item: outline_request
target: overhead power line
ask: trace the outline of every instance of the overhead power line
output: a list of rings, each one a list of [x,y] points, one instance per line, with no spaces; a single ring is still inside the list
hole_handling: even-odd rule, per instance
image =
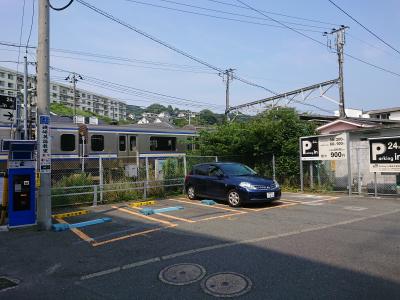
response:
[[[400,54],[400,51],[386,41],[371,30],[365,26],[356,19],[343,9],[339,6],[333,1],[331,0],[327,0],[342,12],[359,25],[376,38],[389,47],[393,50]]]
[[[272,20],[273,20],[279,24],[280,24],[290,30],[295,32],[300,35],[317,43],[325,47],[327,45],[318,40],[285,24],[267,15],[261,11],[251,6],[240,0],[235,0],[256,12],[263,15]],[[344,55],[355,60],[382,71],[386,72],[393,75],[398,76],[400,77],[400,74],[396,72],[387,69],[374,64],[362,59],[356,57],[350,54],[346,53],[344,53]]]
[[[82,0],[75,0],[78,2],[97,13],[129,29],[134,31],[139,34],[144,36],[165,47],[186,57],[203,65],[220,73],[224,72],[224,70],[209,63],[190,54],[171,45],[145,32],[123,21],[104,11]],[[261,87],[259,84],[251,83],[252,86]],[[250,81],[245,82],[241,80],[241,81],[247,84]],[[269,89],[262,87],[265,91]]]
[[[75,0],[84,6],[105,17],[131,30],[152,40],[157,43],[162,45],[167,48],[184,56],[218,72],[222,72],[223,70],[207,62],[192,55],[173,46],[147,33],[123,21],[104,11],[82,0]]]
[[[70,0],[69,3],[68,3],[64,6],[59,8],[55,7],[53,7],[50,1],[52,0],[49,0],[48,2],[50,7],[54,10],[59,11],[65,10],[67,8],[72,4],[74,0]]]
[[[289,18],[306,21],[317,23],[324,24],[332,26],[341,26],[338,24],[336,24],[329,22],[313,19],[295,16],[269,11],[263,10],[261,11],[268,14],[276,15]],[[232,7],[239,8],[240,8],[248,10],[250,9],[246,6],[239,5],[232,3],[222,1],[214,0],[204,0],[207,1]]]
[[[245,20],[234,18],[223,17],[216,15],[207,14],[194,11],[190,11],[186,10],[149,3],[133,0],[124,0],[133,3],[170,10],[184,13],[197,15],[209,17],[219,19],[238,22],[272,27],[279,28],[285,28],[281,26],[258,22]],[[255,17],[253,16],[235,13],[219,10],[202,7],[188,4],[181,3],[173,1],[163,0],[158,0],[172,4],[179,5],[194,8],[202,10],[210,11],[222,14],[226,14],[236,16],[253,19],[264,20],[268,20],[265,18]],[[318,26],[298,23],[290,22],[285,22],[285,23],[294,25],[298,26],[316,28],[327,30],[327,27]],[[311,32],[322,33],[322,31],[301,28],[297,28],[297,30]]]
[[[114,88],[123,90],[123,89],[152,95],[154,96],[166,98],[175,100],[184,101],[187,103],[196,104],[201,104],[209,106],[219,106],[221,105],[211,104],[211,103],[192,100],[180,97],[173,96],[165,94],[137,88],[130,86],[117,83],[101,79],[96,78],[85,74],[81,74],[84,79],[82,82],[86,81],[98,84],[102,86],[113,86]],[[50,69],[60,72],[66,73],[70,73],[71,71],[59,68],[53,67]]]

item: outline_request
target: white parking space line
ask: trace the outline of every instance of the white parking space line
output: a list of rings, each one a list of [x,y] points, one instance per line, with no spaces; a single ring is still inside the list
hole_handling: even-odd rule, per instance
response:
[[[80,280],[86,280],[118,272],[125,269],[130,269],[162,261],[195,254],[241,245],[257,243],[279,238],[294,236],[299,234],[327,229],[349,224],[385,216],[395,214],[400,212],[400,208],[392,211],[383,213],[356,218],[336,223],[325,225],[317,226],[279,234],[266,236],[252,239],[217,244],[174,253],[167,255],[155,257],[146,260],[135,262],[101,271],[81,276]]]
[[[364,207],[348,206],[342,208],[345,208],[343,209],[354,211],[361,211],[369,209],[365,207]]]

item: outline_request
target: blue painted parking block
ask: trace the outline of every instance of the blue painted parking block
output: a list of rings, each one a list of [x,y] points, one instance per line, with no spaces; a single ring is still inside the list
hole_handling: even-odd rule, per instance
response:
[[[154,214],[168,212],[170,211],[181,210],[185,208],[181,206],[175,206],[173,207],[169,207],[157,209],[148,208],[144,208],[140,210],[140,214],[141,213],[145,215],[149,215]]]
[[[66,224],[62,223],[58,224],[53,224],[52,227],[53,230],[58,232],[59,231],[63,231],[68,230],[74,228],[79,228],[94,225],[112,221],[112,219],[108,217],[104,218],[96,219],[93,220],[82,222],[71,224]]]
[[[213,200],[204,199],[206,200],[201,200],[201,204],[202,203],[206,205],[213,205],[217,203]]]

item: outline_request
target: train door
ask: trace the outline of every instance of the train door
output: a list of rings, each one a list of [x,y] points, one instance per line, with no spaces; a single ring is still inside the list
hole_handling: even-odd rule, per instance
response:
[[[128,156],[127,138],[127,135],[125,134],[120,134],[118,138],[118,157],[124,157]]]
[[[136,157],[137,155],[137,139],[136,135],[128,135],[128,140],[129,138],[128,145],[129,145],[128,150],[128,155],[131,157]]]

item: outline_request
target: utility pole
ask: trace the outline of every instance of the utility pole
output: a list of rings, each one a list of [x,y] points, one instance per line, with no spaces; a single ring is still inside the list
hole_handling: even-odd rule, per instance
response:
[[[77,104],[76,89],[76,83],[78,82],[78,78],[82,80],[83,79],[82,76],[74,72],[73,73],[67,76],[65,80],[69,80],[73,85],[73,119],[75,123],[76,121],[76,108]]]
[[[50,81],[49,58],[49,30],[50,26],[49,9],[49,0],[39,0],[38,33],[37,64],[37,125],[39,125],[41,116],[45,116],[49,117],[50,112],[49,108],[50,104]],[[38,170],[40,173],[40,183],[37,207],[37,218],[39,230],[51,230],[51,172],[42,172],[41,165],[42,147],[38,146]],[[37,139],[40,145],[43,141],[44,134],[39,130],[39,126],[37,126]],[[50,156],[51,154],[51,149],[48,149]]]
[[[28,122],[28,87],[27,89],[28,81],[28,70],[27,57],[25,54],[24,59],[24,124],[23,122],[24,139],[27,140],[28,138],[28,130],[27,126]]]
[[[234,80],[233,79],[233,75],[234,69],[230,68],[219,74],[223,79],[226,84],[226,101],[225,118],[228,123],[230,121],[229,114],[229,109],[230,105],[229,100],[229,95],[230,81]]]
[[[339,29],[333,29],[330,34],[336,34],[336,49],[338,57],[339,71],[339,96],[340,100],[339,105],[339,115],[341,118],[345,118],[346,116],[344,98],[344,81],[343,72],[344,56],[345,34],[345,30],[349,28],[350,27],[346,26],[342,25]]]

